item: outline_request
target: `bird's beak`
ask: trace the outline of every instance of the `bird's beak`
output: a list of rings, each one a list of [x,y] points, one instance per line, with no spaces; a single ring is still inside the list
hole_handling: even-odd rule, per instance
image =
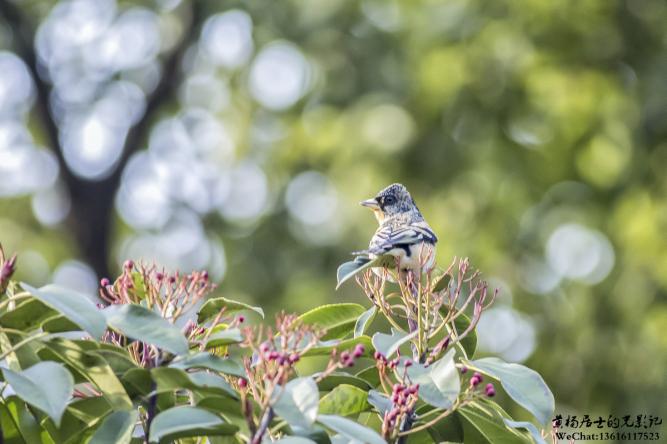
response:
[[[359,202],[361,206],[367,207],[375,211],[380,209],[380,207],[377,201],[373,198]]]

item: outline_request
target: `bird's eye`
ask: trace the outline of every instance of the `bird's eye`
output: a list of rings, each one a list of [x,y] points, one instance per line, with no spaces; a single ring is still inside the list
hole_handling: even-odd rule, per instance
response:
[[[396,198],[393,196],[390,195],[385,197],[384,202],[385,205],[391,205],[395,203],[396,202]]]

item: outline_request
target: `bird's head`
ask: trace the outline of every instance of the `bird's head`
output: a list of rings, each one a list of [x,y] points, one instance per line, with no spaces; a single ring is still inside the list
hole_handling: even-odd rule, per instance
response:
[[[403,213],[414,211],[419,212],[410,194],[405,186],[399,183],[395,183],[383,189],[373,198],[360,202],[361,205],[370,208],[374,213],[377,219],[380,224],[387,218]]]

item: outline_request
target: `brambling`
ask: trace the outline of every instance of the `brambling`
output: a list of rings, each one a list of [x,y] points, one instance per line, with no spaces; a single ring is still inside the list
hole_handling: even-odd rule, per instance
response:
[[[353,253],[359,255],[367,255],[372,259],[384,255],[393,256],[397,260],[399,271],[405,271],[409,270],[426,272],[433,268],[435,260],[435,245],[438,239],[429,225],[425,220],[407,189],[403,184],[395,183],[382,190],[373,198],[360,202],[361,205],[370,208],[373,212],[380,226],[371,239],[368,250]]]

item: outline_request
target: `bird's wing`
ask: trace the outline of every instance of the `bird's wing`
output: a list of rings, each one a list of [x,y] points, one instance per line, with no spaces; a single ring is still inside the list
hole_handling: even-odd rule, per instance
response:
[[[377,255],[385,253],[395,248],[400,247],[400,248],[421,242],[425,242],[433,244],[437,243],[437,237],[428,224],[424,221],[420,221],[395,227],[388,225],[379,228],[374,235],[369,246],[369,252]]]

